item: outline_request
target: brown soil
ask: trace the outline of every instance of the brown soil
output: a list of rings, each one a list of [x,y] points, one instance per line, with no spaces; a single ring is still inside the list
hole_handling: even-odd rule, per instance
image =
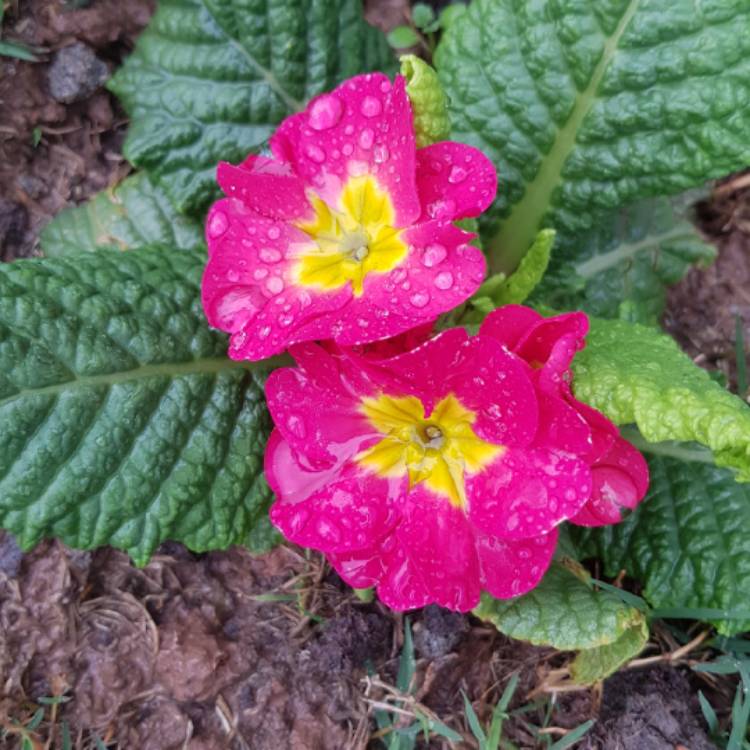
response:
[[[70,728],[74,748],[94,748],[97,736],[111,747],[145,750],[272,749],[331,750],[379,747],[373,705],[393,699],[404,620],[376,604],[357,601],[318,556],[283,547],[259,559],[240,549],[195,556],[176,544],[164,545],[146,568],[136,570],[122,553],[107,549],[82,554],[50,541],[23,555],[9,536],[0,532],[0,726],[10,730],[0,749],[21,747],[20,725],[27,726],[40,707],[45,716],[30,736],[42,747],[61,748],[63,726]],[[6,12],[6,37],[44,48],[36,65],[0,57],[0,258],[7,260],[37,253],[39,230],[57,211],[119,181],[130,169],[120,153],[127,122],[115,99],[102,88],[74,104],[60,104],[49,93],[48,70],[55,51],[82,40],[113,70],[127,52],[152,12],[154,0],[24,0]],[[628,671],[607,681],[602,697],[597,690],[543,694],[545,681],[568,657],[509,640],[471,618],[428,608],[411,616],[418,660],[412,702],[397,703],[409,715],[416,703],[467,738],[460,747],[475,748],[463,712],[461,689],[467,693],[484,723],[512,674],[521,676],[511,709],[525,708],[505,723],[505,735],[521,748],[547,747],[536,734],[542,725],[554,740],[589,718],[600,719],[583,747],[703,750],[708,745],[690,682],[675,668]],[[698,362],[734,374],[734,316],[750,326],[749,205],[747,181],[728,184],[701,209],[702,226],[720,245],[720,259],[712,269],[692,271],[670,294],[665,324]],[[368,17],[387,29],[403,21],[406,0],[370,1]],[[733,686],[713,684],[712,701],[723,719],[728,714]],[[410,725],[414,716],[400,715],[401,726]],[[59,706],[42,699],[60,696]],[[429,747],[449,746],[433,738]]]

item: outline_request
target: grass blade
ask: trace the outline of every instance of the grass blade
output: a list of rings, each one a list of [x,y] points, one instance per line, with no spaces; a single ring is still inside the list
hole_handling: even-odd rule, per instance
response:
[[[594,724],[594,720],[590,720],[580,725],[552,745],[548,750],[563,750],[566,748],[570,747],[584,736]]]
[[[399,663],[399,667],[396,686],[402,693],[408,693],[415,673],[416,665],[410,620],[407,616],[404,623],[404,643]]]
[[[487,737],[485,734],[474,709],[465,692],[461,689],[461,693],[463,697],[465,714],[470,728],[480,746],[480,750],[485,750],[487,743]]]

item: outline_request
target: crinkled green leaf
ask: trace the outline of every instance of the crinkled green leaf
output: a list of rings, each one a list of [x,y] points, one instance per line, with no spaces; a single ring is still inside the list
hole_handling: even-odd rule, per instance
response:
[[[108,543],[128,551],[138,563],[144,563],[157,545],[165,539],[179,540],[194,550],[215,549],[246,541],[256,522],[266,514],[270,494],[262,475],[263,452],[270,427],[259,373],[247,364],[226,359],[226,338],[207,328],[198,291],[205,255],[199,251],[170,252],[165,247],[124,252],[103,250],[68,258],[24,260],[0,266],[0,526],[11,531],[25,549],[44,537],[54,536],[79,549]]]
[[[123,151],[132,163],[150,170],[181,212],[200,210],[216,193],[214,171],[219,160],[239,162],[250,152],[259,150],[283,118],[302,108],[309,98],[333,87],[343,79],[364,71],[391,67],[394,60],[383,35],[364,21],[359,0],[161,0],[154,18],[137,42],[136,50],[108,84],[121,99],[132,120]]]
[[[651,476],[649,493],[641,505],[620,524],[593,530],[575,529],[576,539],[583,551],[602,560],[606,574],[613,577],[623,570],[644,586],[643,596],[656,608],[707,608],[725,611],[726,618],[713,620],[720,632],[729,635],[750,629],[750,534],[750,487],[734,481],[730,471],[704,463],[647,453]],[[737,610],[742,619],[732,619],[733,610]]]
[[[577,397],[605,414],[617,424],[636,424],[646,440],[653,443],[670,440],[698,442],[712,450],[717,464],[735,469],[739,480],[750,481],[750,409],[748,405],[713,381],[707,372],[694,365],[671,338],[652,328],[623,321],[592,319],[586,348],[577,355],[573,363],[573,387]]]
[[[85,204],[66,209],[56,216],[44,229],[41,236],[42,249],[49,258],[84,251],[92,251],[105,247],[115,247],[124,250],[157,244],[171,248],[188,249],[200,247],[203,243],[203,228],[199,222],[177,213],[164,191],[144,173],[138,173],[127,178],[113,189],[102,191]]]
[[[581,652],[571,666],[572,672],[583,682],[593,682],[604,677],[640,651],[648,638],[648,629],[642,612],[625,604],[613,594],[593,588],[585,572],[570,560],[568,565],[553,563],[538,586],[528,593],[515,599],[497,600],[485,593],[473,614],[488,621],[508,636],[535,644],[551,646],[560,650],[572,650]]]
[[[541,230],[516,270],[507,279],[503,273],[494,274],[479,288],[471,302],[478,313],[485,314],[501,306],[511,304],[519,304],[527,299],[544,275],[550,260],[550,256],[555,240],[555,230]],[[468,315],[465,322],[475,322]]]
[[[488,243],[496,270],[513,269],[541,227],[552,227],[573,235],[591,227],[600,214],[645,197],[675,193],[747,165],[750,160],[750,42],[750,4],[745,0],[606,0],[541,0],[532,3],[513,0],[475,0],[446,30],[435,56],[436,66],[449,98],[455,136],[486,151],[497,165],[502,184],[487,231],[494,236]]]
[[[665,197],[640,202],[601,219],[592,230],[578,237],[560,236],[556,244],[549,273],[535,292],[534,299],[558,309],[577,307],[597,316],[610,318],[625,317],[625,311],[635,310],[635,314],[626,317],[648,324],[656,324],[665,307],[666,287],[679,281],[694,263],[708,263],[716,257],[716,247],[703,240],[687,217],[688,210],[683,199],[678,205]]]
[[[436,142],[448,139],[450,132],[450,123],[446,97],[436,73],[428,64],[414,55],[401,56],[401,72],[407,80],[406,88],[413,110],[416,141],[418,147],[426,146]]]

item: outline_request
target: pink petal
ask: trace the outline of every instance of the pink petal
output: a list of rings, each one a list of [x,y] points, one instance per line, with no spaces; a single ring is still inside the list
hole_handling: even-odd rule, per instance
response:
[[[591,471],[586,464],[573,456],[550,449],[539,448],[521,450],[509,449],[499,458],[479,473],[467,477],[466,484],[469,501],[469,516],[472,522],[487,534],[505,539],[520,539],[534,537],[549,532],[562,521],[575,515],[591,496],[592,488]]]
[[[365,549],[342,553],[327,552],[326,556],[329,562],[343,580],[354,588],[369,588],[377,585],[384,575],[389,557],[382,549],[377,546]]]
[[[294,342],[329,334],[331,318],[327,318],[327,325],[321,323],[322,316],[340,309],[352,295],[348,287],[336,292],[322,293],[296,286],[293,269],[297,252],[309,242],[309,238],[289,223],[271,220],[252,211],[237,199],[223,199],[213,204],[207,220],[207,232],[210,256],[202,281],[202,301],[209,323],[213,326],[232,334],[229,355],[234,359],[263,359],[281,352]]]
[[[377,587],[377,593],[380,600],[394,611],[404,611],[422,607],[433,602],[432,594],[428,589],[417,566],[410,558],[401,544],[397,543],[387,561],[387,568]]]
[[[344,346],[352,346],[392,336],[422,323],[435,320],[439,315],[452,309],[463,302],[476,291],[485,275],[486,263],[483,254],[476,248],[465,244],[471,236],[447,222],[430,222],[405,230],[403,238],[411,248],[408,258],[394,270],[385,274],[371,274],[365,279],[363,296],[352,300],[345,310],[342,320],[341,331],[334,334],[335,341]]]
[[[238,167],[225,162],[220,162],[217,169],[217,181],[227,196],[239,199],[250,209],[268,218],[289,221],[311,218],[314,214],[310,203],[306,196],[304,183],[292,173],[288,165],[260,156],[251,155]]]
[[[489,313],[481,325],[479,331],[480,335],[493,337],[512,351],[516,349],[518,344],[537,323],[542,320],[542,316],[533,309],[520,305],[506,305]]]
[[[518,355],[534,366],[542,365],[546,376],[559,383],[569,368],[575,353],[585,346],[585,337],[588,330],[588,317],[583,312],[572,312],[539,321],[518,343],[515,350]]]
[[[478,561],[472,531],[463,512],[453,506],[443,498],[437,496],[425,489],[423,485],[417,485],[409,494],[405,510],[405,518],[396,530],[396,534],[404,549],[406,556],[418,571],[432,602],[455,611],[469,611],[478,604],[480,594]]]
[[[592,445],[589,452],[580,456],[593,465],[608,453],[619,436],[619,431],[615,425],[601,413],[574,398],[569,387],[565,386],[563,390],[564,395],[569,404],[586,420],[591,430],[592,438]]]
[[[492,162],[478,149],[456,142],[440,142],[417,150],[417,186],[422,206],[421,223],[433,219],[459,219],[478,216],[490,205],[497,191],[497,175]]]
[[[575,454],[581,458],[586,458],[591,454],[593,445],[591,429],[582,415],[559,396],[539,391],[538,395],[540,408],[539,431],[536,437],[535,445],[553,448]]]
[[[480,566],[481,586],[493,596],[500,599],[507,599],[522,595],[535,587],[543,577],[554,555],[558,535],[557,528],[547,534],[523,540],[513,540],[501,539],[478,533],[476,543]]]
[[[298,544],[327,552],[348,552],[361,549],[375,539],[385,535],[394,522],[396,514],[388,500],[391,490],[389,481],[361,471],[353,463],[341,468],[337,478],[316,489],[304,500],[292,501],[281,494],[271,508],[269,517],[288,539]],[[294,472],[294,467],[290,464],[287,471]]]
[[[353,77],[331,92],[312,99],[305,112],[286,118],[269,142],[278,159],[291,163],[296,173],[312,186],[329,205],[336,205],[343,185],[350,176],[373,175],[390,196],[396,213],[396,227],[403,227],[414,223],[421,211],[416,186],[416,152],[411,107],[405,91],[405,80],[399,75],[392,86],[386,75],[374,73]]]

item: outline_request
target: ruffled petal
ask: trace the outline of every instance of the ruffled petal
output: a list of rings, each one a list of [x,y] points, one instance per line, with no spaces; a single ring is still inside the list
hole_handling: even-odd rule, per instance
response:
[[[497,175],[493,164],[482,152],[475,148],[458,142],[439,142],[417,150],[417,186],[422,206],[422,213],[418,222],[424,222],[433,219],[459,219],[477,216],[489,207],[497,192]]]
[[[316,489],[304,501],[289,501],[281,494],[270,510],[270,519],[287,538],[298,544],[327,552],[347,552],[361,549],[370,543],[373,538],[383,537],[394,524],[397,515],[388,501],[391,481],[360,471],[353,463],[341,468],[335,479]],[[287,470],[291,472],[297,468],[290,464]]]
[[[430,602],[455,611],[469,611],[478,604],[480,594],[478,561],[472,531],[462,510],[454,507],[443,498],[432,494],[421,484],[410,491],[405,510],[405,518],[396,530],[397,537],[403,547],[408,558],[421,573],[421,579],[429,595]]]
[[[250,209],[268,218],[279,220],[293,221],[308,220],[313,216],[314,212],[305,192],[305,186],[301,179],[292,172],[289,165],[261,156],[251,155],[244,162],[237,166],[224,162],[219,163],[217,170],[217,182],[228,197],[239,199]]]
[[[476,544],[480,567],[481,587],[498,599],[506,599],[516,597],[528,592],[538,584],[549,566],[556,547],[558,535],[557,529],[553,529],[550,533],[528,539],[516,540],[501,539],[480,533],[476,536]]]
[[[510,350],[514,352],[518,344],[537,323],[542,320],[542,316],[531,308],[520,305],[506,305],[491,312],[486,316],[480,327],[479,332],[480,336],[488,336],[494,338]]]
[[[378,584],[384,575],[390,558],[382,548],[376,546],[360,550],[339,553],[327,552],[326,556],[329,562],[343,580],[354,588],[369,588]]]
[[[489,535],[507,539],[524,539],[547,533],[562,521],[576,514],[591,496],[592,488],[591,471],[585,463],[571,455],[548,449],[509,449],[498,459],[478,473],[467,477],[466,485],[469,502],[469,517],[473,524]]]
[[[431,594],[422,578],[422,572],[406,553],[403,546],[396,540],[396,544],[392,553],[387,559],[387,567],[377,587],[378,598],[389,607],[395,611],[405,611],[422,607],[432,602]]]
[[[271,139],[270,146],[277,158],[290,163],[297,174],[331,206],[336,206],[344,183],[350,177],[372,175],[389,194],[395,210],[397,228],[414,224],[421,211],[416,185],[416,150],[411,107],[405,91],[405,80],[398,75],[392,86],[387,76],[377,73],[370,73],[350,79],[330,93],[323,94],[312,100],[304,112],[286,119]]]
[[[552,447],[575,454],[581,458],[587,458],[593,450],[592,431],[584,417],[574,408],[559,396],[541,390],[538,394],[540,412],[539,429],[534,444],[543,447]]]

